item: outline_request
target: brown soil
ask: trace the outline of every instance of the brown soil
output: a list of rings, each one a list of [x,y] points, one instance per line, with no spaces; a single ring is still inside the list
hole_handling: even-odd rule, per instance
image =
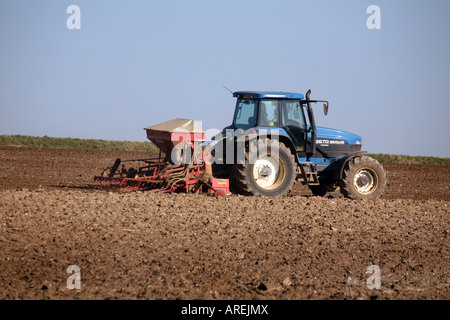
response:
[[[204,195],[138,192],[130,193],[88,190],[84,188],[101,169],[112,164],[115,158],[146,158],[147,154],[124,152],[41,149],[2,147],[0,153],[0,299],[281,299],[450,299],[450,248],[449,234],[450,168],[445,166],[402,165],[384,164],[388,177],[388,189],[383,197],[375,201],[352,201],[344,198],[330,199],[312,196],[304,186],[296,185],[291,195],[283,198],[249,197],[234,195],[218,199]],[[380,267],[381,289],[369,289],[366,282],[370,275],[365,272],[372,264]],[[69,290],[67,267],[77,265],[81,272],[81,289]]]

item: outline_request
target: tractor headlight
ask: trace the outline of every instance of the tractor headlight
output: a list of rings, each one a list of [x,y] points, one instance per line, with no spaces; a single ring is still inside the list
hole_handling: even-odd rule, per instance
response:
[[[357,140],[356,143],[356,145],[362,145],[362,140]]]

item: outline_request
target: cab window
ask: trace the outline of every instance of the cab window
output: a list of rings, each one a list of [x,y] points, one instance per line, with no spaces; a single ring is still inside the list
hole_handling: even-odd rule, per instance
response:
[[[247,129],[256,125],[256,108],[257,104],[255,100],[251,99],[239,99],[237,104],[234,121],[234,125],[238,128]]]
[[[293,126],[305,129],[306,127],[303,111],[299,100],[282,100],[282,126]]]
[[[272,127],[278,127],[279,125],[278,100],[261,100],[260,102],[259,115],[258,124],[259,126]]]

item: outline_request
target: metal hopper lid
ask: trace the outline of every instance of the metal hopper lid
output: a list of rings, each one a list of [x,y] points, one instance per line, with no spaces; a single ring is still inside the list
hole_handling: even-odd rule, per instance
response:
[[[175,132],[179,132],[200,133],[204,133],[202,129],[198,126],[196,125],[194,120],[189,119],[175,118],[177,119],[170,120],[163,123],[152,126],[145,128],[146,129],[158,131]]]

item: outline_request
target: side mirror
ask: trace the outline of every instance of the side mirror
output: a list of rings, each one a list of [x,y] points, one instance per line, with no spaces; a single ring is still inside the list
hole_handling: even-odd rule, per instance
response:
[[[324,114],[325,115],[329,114],[328,113],[328,104],[325,103],[323,106]]]

